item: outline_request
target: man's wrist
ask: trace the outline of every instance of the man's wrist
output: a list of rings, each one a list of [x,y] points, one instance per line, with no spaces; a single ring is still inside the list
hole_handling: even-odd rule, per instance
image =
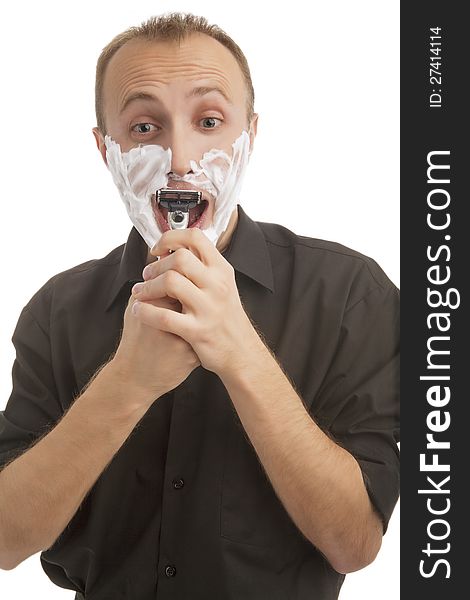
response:
[[[233,381],[240,377],[257,365],[259,361],[269,353],[268,349],[252,324],[248,320],[248,325],[242,337],[243,342],[237,344],[230,356],[230,360],[223,366],[217,374],[222,381]]]
[[[110,400],[115,408],[122,411],[123,415],[131,414],[135,412],[146,411],[154,401],[164,394],[166,391],[159,388],[151,389],[146,388],[137,384],[135,380],[118,359],[113,358],[99,371],[89,386],[99,391],[102,397]]]

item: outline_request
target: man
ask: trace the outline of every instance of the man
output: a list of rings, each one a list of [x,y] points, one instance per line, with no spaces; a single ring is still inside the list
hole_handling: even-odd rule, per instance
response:
[[[160,235],[151,248],[134,227],[127,242],[108,255],[55,276],[31,299],[21,316],[13,338],[17,350],[13,391],[0,424],[0,536],[0,567],[10,570],[39,550],[45,573],[59,586],[75,590],[79,599],[145,598],[337,598],[345,574],[362,568],[374,560],[398,496],[398,291],[374,261],[340,245],[300,236],[278,225],[253,222],[237,204],[215,244],[204,233],[216,218],[220,197],[205,193],[204,219],[186,229],[166,229],[161,218],[167,215],[152,196],[151,204]],[[246,58],[229,37],[199,17],[174,15],[153,19],[116,37],[103,51],[97,66],[96,102],[98,127],[93,130],[98,148],[109,167],[112,139],[126,160],[157,145],[171,153],[168,187],[175,190],[214,147],[233,157],[235,140],[245,131],[252,151],[258,118],[253,109],[254,94]]]

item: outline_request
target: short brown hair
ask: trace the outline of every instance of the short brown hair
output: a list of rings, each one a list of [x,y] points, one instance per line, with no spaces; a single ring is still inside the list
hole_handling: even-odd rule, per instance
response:
[[[149,41],[175,41],[179,42],[194,32],[205,34],[215,39],[227,48],[238,62],[246,83],[248,93],[247,104],[247,117],[249,122],[254,114],[254,91],[247,59],[238,45],[218,26],[214,24],[209,24],[206,18],[188,13],[173,12],[150,18],[139,26],[134,26],[115,36],[111,42],[103,49],[97,62],[95,90],[95,108],[98,127],[102,133],[106,134],[106,128],[103,110],[103,85],[106,68],[113,55],[127,42],[134,39],[143,39]]]

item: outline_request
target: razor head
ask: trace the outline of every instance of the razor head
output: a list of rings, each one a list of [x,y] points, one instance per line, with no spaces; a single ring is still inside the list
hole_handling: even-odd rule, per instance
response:
[[[189,210],[199,204],[202,199],[202,192],[194,190],[180,190],[165,188],[157,191],[156,196],[157,203],[168,210],[167,221],[171,229],[187,229],[189,222]]]
[[[201,191],[191,190],[159,189],[156,195],[157,203],[166,208],[171,212],[178,211],[189,212],[189,209],[194,207],[202,201],[202,195]]]

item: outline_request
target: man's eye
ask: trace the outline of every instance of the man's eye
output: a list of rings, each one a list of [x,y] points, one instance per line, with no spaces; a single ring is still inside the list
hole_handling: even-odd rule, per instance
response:
[[[203,128],[208,129],[216,128],[217,126],[217,122],[222,123],[221,119],[210,117],[208,117],[203,119],[199,122],[201,123]]]
[[[157,129],[155,127],[155,126],[150,123],[138,123],[132,127],[132,130],[142,134],[149,133],[153,130],[151,128]]]

